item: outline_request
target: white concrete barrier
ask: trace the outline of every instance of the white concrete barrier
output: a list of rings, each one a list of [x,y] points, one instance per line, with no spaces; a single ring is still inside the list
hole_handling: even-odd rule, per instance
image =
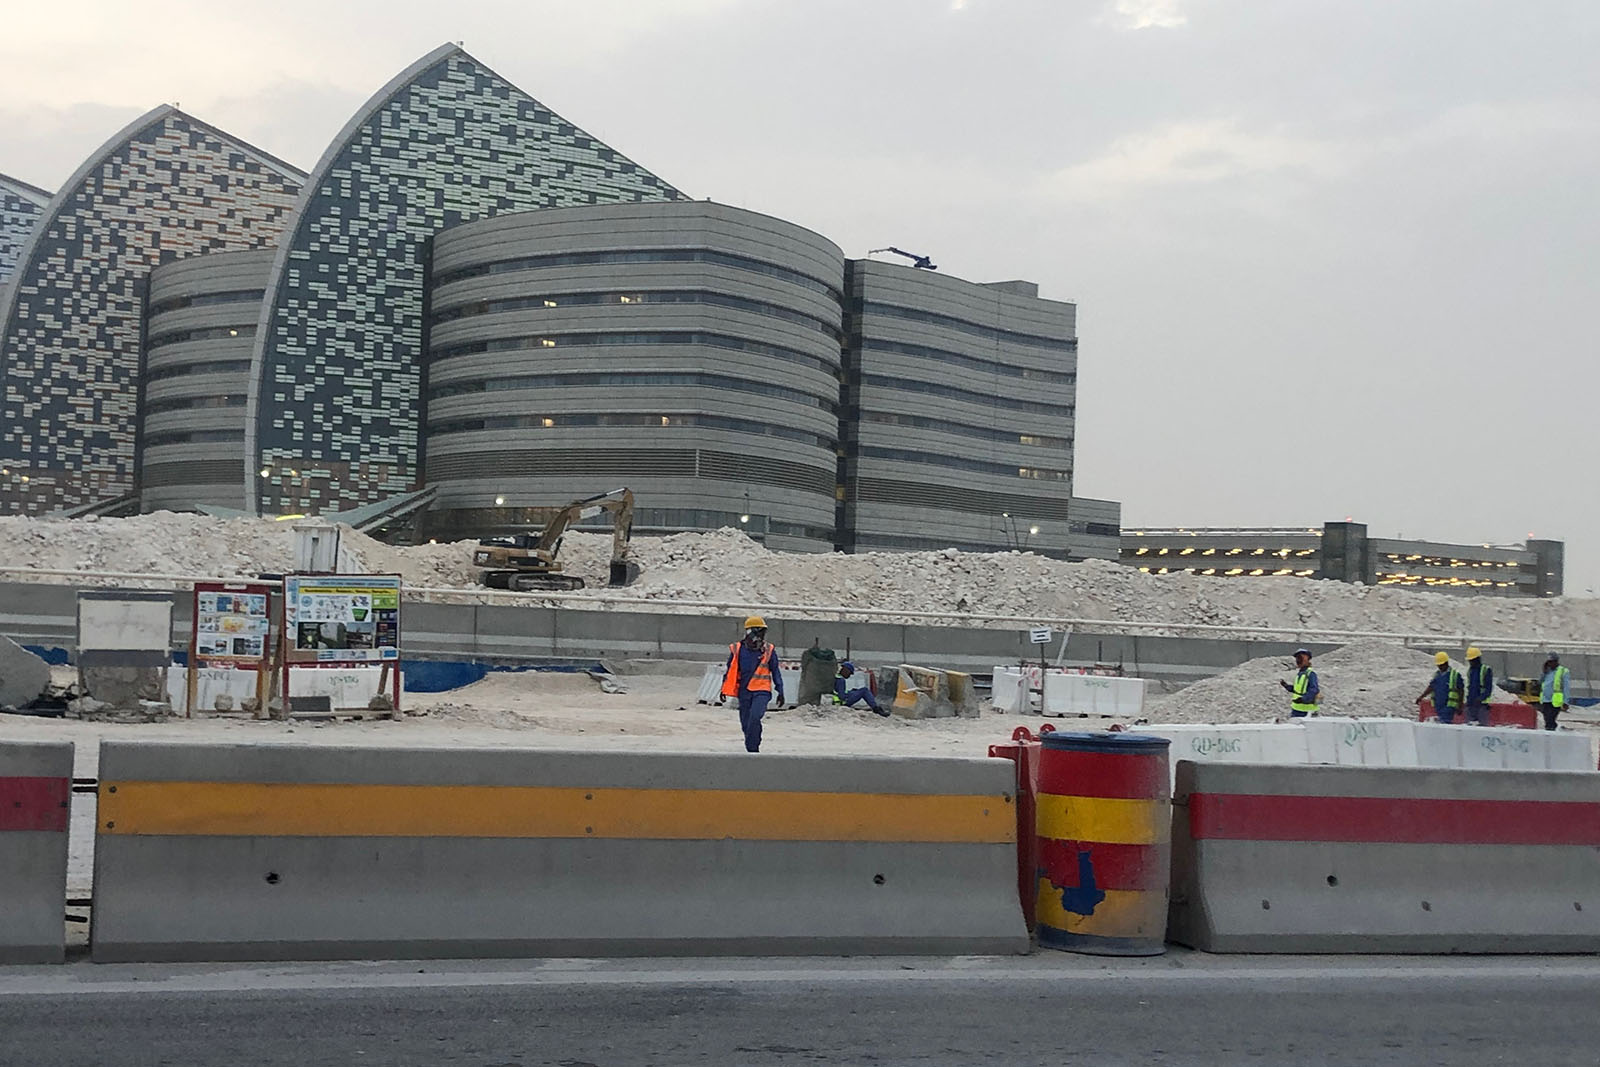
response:
[[[1086,674],[1071,670],[1053,668],[1042,672],[1044,691],[1044,713],[1060,715],[1090,714],[1131,720],[1143,716],[1145,679]],[[991,702],[1002,711],[1010,713],[1028,713],[1032,708],[1033,699],[1031,693],[1041,685],[1041,667],[995,666]]]
[[[308,668],[291,668],[291,687],[294,698],[328,696],[333,709],[364,709],[378,690],[382,667],[370,667]],[[203,668],[198,671],[195,712],[203,713],[213,710],[217,696],[225,694],[231,697],[235,708],[239,708],[243,699],[254,697],[258,688],[256,672],[221,668]],[[174,664],[167,670],[167,689],[169,700],[176,714],[187,714],[187,669]],[[388,682],[384,690],[387,696],[390,691]],[[402,673],[402,697],[404,693],[404,681]]]

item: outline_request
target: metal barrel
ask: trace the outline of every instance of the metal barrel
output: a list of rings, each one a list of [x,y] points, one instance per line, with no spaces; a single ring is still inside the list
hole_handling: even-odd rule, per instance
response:
[[[1036,805],[1037,847],[1036,917],[1039,945],[1098,955],[1157,955],[1164,952],[1171,860],[1171,783],[1167,739],[1133,733],[1054,733],[1042,737]]]

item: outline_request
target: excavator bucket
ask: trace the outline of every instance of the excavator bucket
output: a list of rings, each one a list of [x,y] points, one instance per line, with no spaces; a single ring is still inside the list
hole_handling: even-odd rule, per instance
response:
[[[612,560],[610,565],[609,586],[614,587],[621,587],[633,584],[639,576],[640,570],[639,565],[629,560]]]

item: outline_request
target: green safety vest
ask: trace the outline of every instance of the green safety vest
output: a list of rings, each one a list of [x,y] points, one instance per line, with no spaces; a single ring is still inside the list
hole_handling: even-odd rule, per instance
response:
[[[1311,667],[1301,668],[1296,678],[1291,691],[1291,711],[1308,713],[1316,710],[1318,705],[1314,702],[1309,702],[1302,699],[1306,694],[1310,684]]]
[[[1552,691],[1552,706],[1559,709],[1565,706],[1565,690],[1568,677],[1570,673],[1568,668],[1559,665],[1554,672]]]
[[[1447,709],[1458,709],[1462,703],[1463,687],[1462,676],[1451,667],[1449,673]]]

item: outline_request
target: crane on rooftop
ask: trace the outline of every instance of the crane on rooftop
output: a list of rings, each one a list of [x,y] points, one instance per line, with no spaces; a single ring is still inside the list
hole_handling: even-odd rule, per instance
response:
[[[931,270],[938,270],[937,266],[932,262],[930,257],[909,252],[892,246],[869,251],[869,255],[886,252],[895,254],[911,260],[913,268]]]

